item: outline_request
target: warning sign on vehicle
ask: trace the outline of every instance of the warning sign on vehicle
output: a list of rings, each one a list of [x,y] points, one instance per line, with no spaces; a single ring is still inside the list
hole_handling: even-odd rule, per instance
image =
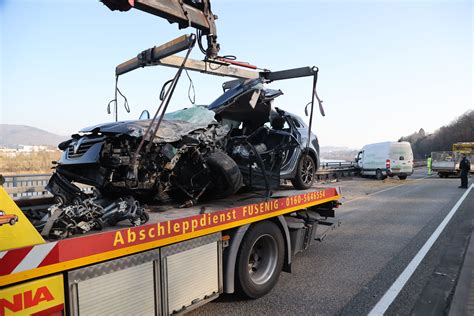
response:
[[[0,251],[35,245],[45,243],[45,241],[19,208],[9,196],[4,189],[0,185]]]

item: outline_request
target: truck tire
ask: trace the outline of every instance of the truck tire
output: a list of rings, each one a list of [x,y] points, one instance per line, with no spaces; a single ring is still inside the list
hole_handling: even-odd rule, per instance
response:
[[[378,180],[382,180],[386,177],[384,177],[382,171],[379,169],[377,169],[376,172],[376,179]]]
[[[240,246],[236,261],[236,270],[235,281],[237,293],[247,298],[256,299],[270,292],[277,282],[283,266],[284,258],[284,242],[283,237],[277,225],[270,221],[262,221],[251,226],[245,235]]]
[[[219,197],[225,197],[234,194],[242,187],[243,183],[243,178],[239,168],[235,161],[231,158],[225,153],[221,151],[217,151],[211,154],[210,154],[206,161],[213,174],[214,182],[213,189],[213,195]]]
[[[405,175],[403,176],[399,176],[397,177],[401,180],[406,180],[407,178],[407,176]]]
[[[308,154],[303,153],[298,164],[296,173],[295,177],[291,180],[292,184],[296,189],[300,190],[304,190],[310,188],[314,182],[316,170],[316,165],[313,158]]]

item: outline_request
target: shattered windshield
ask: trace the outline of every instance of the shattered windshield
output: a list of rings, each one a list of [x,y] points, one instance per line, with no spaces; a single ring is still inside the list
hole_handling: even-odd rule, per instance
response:
[[[206,126],[210,124],[215,121],[214,117],[216,113],[212,111],[203,106],[196,106],[180,110],[174,112],[166,113],[164,117],[165,120],[174,121],[183,121],[191,123],[197,125],[202,126]]]

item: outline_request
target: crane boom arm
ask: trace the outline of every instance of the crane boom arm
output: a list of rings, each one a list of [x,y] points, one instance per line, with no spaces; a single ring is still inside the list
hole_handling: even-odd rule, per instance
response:
[[[165,19],[172,23],[177,23],[180,29],[190,27],[200,30],[202,34],[207,35],[208,47],[206,53],[207,57],[214,58],[218,55],[219,47],[217,40],[217,34],[215,22],[216,16],[211,12],[210,0],[100,0],[111,10],[127,11],[134,8]]]

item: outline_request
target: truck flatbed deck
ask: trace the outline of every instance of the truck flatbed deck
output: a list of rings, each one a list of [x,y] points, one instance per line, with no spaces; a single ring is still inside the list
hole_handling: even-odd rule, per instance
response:
[[[289,187],[282,187],[267,200],[259,194],[254,192],[231,197],[220,200],[211,201],[188,208],[176,208],[161,205],[146,207],[150,215],[150,220],[147,224],[136,227],[130,227],[127,222],[119,223],[114,227],[107,227],[102,231],[55,241],[47,241],[42,244],[4,251],[0,253],[0,286],[14,283],[124,256],[198,237],[227,230],[310,207],[336,201],[340,198],[339,188],[313,188],[306,190],[295,190]]]

